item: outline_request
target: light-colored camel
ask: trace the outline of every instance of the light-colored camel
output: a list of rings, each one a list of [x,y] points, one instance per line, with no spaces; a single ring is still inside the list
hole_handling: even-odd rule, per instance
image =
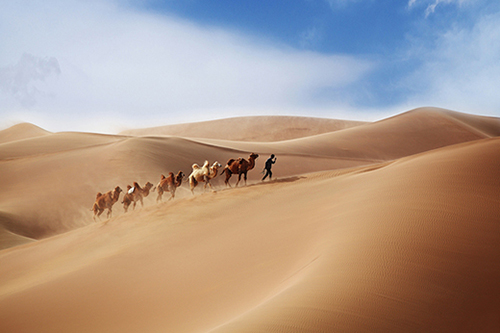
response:
[[[221,175],[225,173],[226,177],[225,182],[226,186],[231,187],[229,180],[233,174],[238,175],[238,180],[235,186],[237,187],[241,179],[242,174],[244,176],[245,186],[247,183],[247,172],[255,167],[255,160],[260,156],[257,154],[251,153],[248,160],[243,158],[233,159],[228,160],[228,161],[221,173]]]
[[[210,182],[211,179],[217,176],[219,168],[222,167],[220,163],[216,161],[210,167],[208,161],[205,161],[204,165],[201,167],[196,163],[191,166],[193,170],[189,177],[190,189],[194,196],[194,189],[198,184],[200,182],[205,182],[204,189],[206,189],[208,184],[213,192],[213,188]]]
[[[108,210],[107,217],[110,218],[112,214],[112,206],[118,201],[120,194],[123,190],[117,185],[114,190],[109,191],[103,194],[99,192],[97,193],[95,202],[91,210],[94,214],[93,218],[95,222],[96,216],[100,219],[100,216],[106,208]]]
[[[153,187],[153,183],[147,182],[143,188],[135,181],[132,188],[129,184],[127,187],[127,192],[124,197],[122,202],[124,206],[124,211],[127,212],[129,207],[133,202],[133,209],[135,209],[137,200],[141,203],[141,206],[143,206],[143,198],[148,196],[151,188]]]
[[[172,200],[175,196],[175,192],[177,187],[181,186],[183,180],[186,175],[180,170],[177,175],[174,176],[173,172],[169,172],[169,174],[166,178],[164,175],[161,175],[161,179],[159,183],[153,190],[157,189],[158,195],[156,201],[162,201],[162,196],[165,191],[169,191],[171,193],[171,197],[167,200]]]

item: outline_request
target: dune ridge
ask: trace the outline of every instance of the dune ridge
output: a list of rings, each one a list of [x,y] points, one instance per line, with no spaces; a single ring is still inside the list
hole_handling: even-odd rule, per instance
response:
[[[206,138],[111,136],[76,133],[57,133],[0,144],[0,182],[5,186],[0,195],[0,285],[0,331],[143,332],[323,332],[328,331],[349,332],[372,331],[395,332],[494,332],[500,330],[500,180],[497,169],[500,164],[500,119],[468,115],[435,108],[422,108],[376,122],[322,134],[278,142],[245,142]],[[96,192],[135,181],[156,183],[165,171],[190,170],[191,164],[243,156],[252,151],[260,153],[256,168],[249,173],[249,186],[224,189],[221,177],[213,180],[217,193],[198,191],[192,196],[186,185],[178,189],[175,200],[156,204],[154,192],[145,201],[145,207],[124,214],[118,202],[113,209],[114,217],[94,224],[90,210]],[[273,171],[278,178],[271,182],[259,182],[263,162],[272,151],[279,157]]]
[[[51,134],[51,133],[35,125],[28,123],[20,123],[0,131],[0,144],[8,142],[26,139],[43,136]]]
[[[281,141],[324,133],[336,131],[365,124],[367,122],[321,118],[290,116],[253,116],[249,117],[239,117],[200,122],[160,126],[156,127],[140,129],[134,129],[123,131],[119,134],[125,135],[146,136],[154,135],[155,136],[161,135],[178,136],[198,138],[221,139],[235,141],[248,141],[252,142],[271,141]]]

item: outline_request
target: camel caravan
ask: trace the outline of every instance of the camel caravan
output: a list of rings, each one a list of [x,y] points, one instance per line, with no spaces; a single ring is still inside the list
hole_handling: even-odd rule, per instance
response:
[[[128,185],[127,189],[121,202],[126,213],[131,204],[134,211],[137,202],[141,202],[141,208],[144,204],[143,199],[148,196],[150,192],[157,192],[156,202],[162,202],[164,192],[169,192],[170,196],[168,200],[172,200],[175,196],[176,189],[181,186],[185,178],[185,174],[180,170],[175,176],[173,172],[169,172],[167,177],[162,174],[159,183],[155,186],[148,181],[142,188],[138,182],[134,182],[132,186]],[[219,169],[223,166],[216,161],[210,165],[207,159],[201,167],[195,163],[192,166],[192,171],[188,178],[189,185],[191,193],[194,195],[194,190],[200,182],[204,183],[204,190],[206,191],[208,186],[214,192],[215,192],[210,181],[219,175]],[[229,159],[225,166],[220,174],[226,176],[224,182],[227,187],[231,187],[229,181],[232,175],[238,175],[238,179],[235,185],[237,187],[243,175],[245,184],[247,184],[247,173],[255,167],[255,160],[260,156],[252,152],[247,159],[240,157],[236,159]],[[111,218],[113,205],[119,201],[120,193],[124,191],[118,186],[114,189],[103,194],[101,192],[97,193],[95,201],[91,210],[94,214],[93,218],[96,222],[96,216],[99,220],[101,215],[107,208],[107,218]]]

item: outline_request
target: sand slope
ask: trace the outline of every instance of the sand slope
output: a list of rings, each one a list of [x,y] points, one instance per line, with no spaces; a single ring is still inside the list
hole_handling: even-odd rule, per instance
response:
[[[77,133],[59,133],[0,145],[17,155],[0,159],[0,181],[6,186],[0,197],[0,239],[5,247],[20,244],[33,238],[46,238],[0,251],[0,331],[11,332],[257,332],[373,332],[495,332],[500,330],[500,197],[500,144],[498,119],[459,114],[443,110],[422,109],[374,123],[322,135],[276,143],[241,142],[161,137],[106,136]],[[253,170],[250,186],[204,194],[200,188],[193,197],[184,185],[174,201],[155,204],[153,195],[147,198],[145,207],[125,214],[117,203],[113,219],[94,224],[89,210],[96,192],[136,181],[142,183],[167,170],[189,168],[192,163],[246,154],[251,147],[264,154],[280,145],[283,150],[275,167],[279,180],[258,184],[259,171]],[[327,137],[354,132],[349,150],[340,155],[336,140],[327,145]],[[41,153],[29,148],[37,141]],[[380,135],[378,145],[367,139]],[[261,169],[264,157],[257,159]]]
[[[42,136],[33,137],[33,127],[25,125],[7,130],[10,134],[24,139],[0,144],[0,181],[6,190],[0,193],[0,212],[11,215],[9,219],[0,219],[0,225],[12,233],[31,238],[40,239],[92,223],[90,212],[96,193],[109,191],[118,185],[124,189],[135,181],[144,184],[148,181],[157,184],[161,175],[182,170],[188,175],[193,163],[203,164],[204,160],[219,161],[223,166],[229,158],[247,157],[250,151],[261,155],[254,170],[248,174],[251,181],[258,180],[266,158],[272,153],[279,155],[279,162],[275,167],[275,175],[283,177],[324,170],[338,169],[383,162],[444,146],[489,137],[500,124],[498,119],[463,115],[443,110],[426,108],[408,112],[392,118],[329,133],[280,142],[249,142],[208,139],[189,139],[177,137],[136,137],[105,135],[86,133],[46,133]],[[224,180],[220,176],[212,182],[221,187]],[[120,214],[123,209],[118,204],[114,210]],[[289,125],[289,119],[277,117]],[[153,203],[155,198],[153,194],[148,200]],[[185,186],[180,192],[187,195]]]
[[[366,122],[320,118],[289,116],[254,116],[252,117],[240,117],[201,122],[171,125],[140,129],[135,129],[124,131],[119,134],[140,136],[149,135],[163,135],[199,138],[222,139],[226,140],[259,142],[266,141],[278,141],[287,140],[341,130],[347,128],[358,126]]]
[[[4,130],[0,131],[0,144],[7,142],[20,140],[30,138],[44,136],[51,133],[39,127],[32,124],[26,123],[21,123]]]

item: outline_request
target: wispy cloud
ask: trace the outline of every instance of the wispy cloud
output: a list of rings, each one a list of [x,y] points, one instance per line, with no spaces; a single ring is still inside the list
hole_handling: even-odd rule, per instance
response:
[[[333,9],[343,8],[348,5],[353,3],[357,3],[363,1],[368,1],[366,0],[322,0],[324,1]]]
[[[55,97],[48,99],[32,94],[30,103],[10,103],[8,110],[0,104],[0,113],[19,114],[29,107],[31,111],[47,114],[47,119],[58,112],[74,118],[76,127],[91,126],[84,120],[78,120],[79,115],[85,114],[85,119],[95,120],[104,115],[121,115],[117,117],[123,126],[150,125],[159,121],[166,122],[191,121],[215,116],[210,110],[238,110],[285,108],[299,105],[309,106],[312,92],[319,88],[340,88],[357,80],[370,70],[372,64],[362,59],[346,56],[327,55],[275,46],[257,38],[223,30],[215,27],[202,26],[168,16],[161,16],[117,6],[112,1],[96,0],[89,2],[51,0],[28,5],[22,2],[8,5],[0,14],[0,43],[8,52],[0,54],[0,67],[9,68],[28,52],[36,59],[46,59],[53,73],[59,73],[57,80],[46,83],[43,90]],[[0,96],[5,99],[7,94],[4,89]]]
[[[415,92],[411,98],[413,103],[423,103],[445,107],[463,111],[493,114],[497,113],[500,106],[500,96],[497,91],[500,84],[500,12],[480,16],[471,27],[460,27],[456,25],[445,32],[439,34],[432,48],[423,44],[414,48],[418,54],[414,55],[422,60],[422,65],[404,82],[407,87],[414,87]]]
[[[2,92],[6,99],[10,98],[14,99],[24,107],[30,107],[36,104],[37,96],[46,94],[36,86],[37,82],[45,81],[52,76],[56,76],[61,73],[59,64],[55,58],[41,58],[25,53],[15,65],[0,67],[0,92]]]
[[[437,6],[448,5],[455,5],[460,7],[461,6],[468,3],[473,3],[478,1],[476,0],[409,0],[408,5],[409,8],[416,7],[414,6],[422,5],[426,6],[425,12],[425,16],[427,17],[435,12]]]

